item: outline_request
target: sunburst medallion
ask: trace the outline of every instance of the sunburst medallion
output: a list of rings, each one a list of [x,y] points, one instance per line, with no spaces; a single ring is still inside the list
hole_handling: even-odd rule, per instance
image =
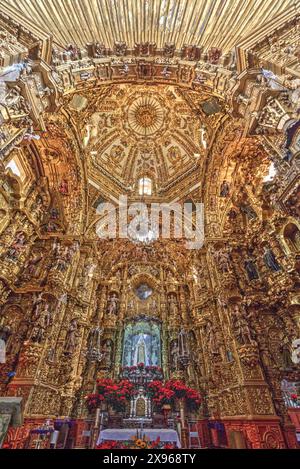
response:
[[[128,122],[131,129],[135,132],[141,135],[147,136],[152,135],[160,130],[163,125],[164,121],[164,110],[160,103],[155,99],[150,96],[142,96],[137,99],[129,106],[128,113]]]

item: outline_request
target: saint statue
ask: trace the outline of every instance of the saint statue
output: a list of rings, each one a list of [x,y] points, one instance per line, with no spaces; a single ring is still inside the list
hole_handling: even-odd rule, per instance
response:
[[[208,345],[209,350],[212,355],[218,355],[220,354],[220,350],[222,346],[222,340],[220,332],[217,327],[214,327],[211,321],[208,321],[206,328],[206,330]]]
[[[96,43],[95,46],[95,56],[96,58],[103,57],[103,56],[105,53],[105,47],[104,45],[100,43]]]
[[[32,276],[36,276],[38,271],[39,265],[43,258],[43,256],[39,254],[35,254],[33,253],[25,264],[24,269],[24,275]]]
[[[66,337],[64,352],[66,355],[70,355],[74,353],[76,345],[77,340],[78,324],[76,319],[73,319],[70,324]]]
[[[38,294],[40,295],[35,295],[34,299],[33,300],[32,316],[32,320],[36,320],[39,316],[40,314],[40,310],[42,306],[44,301],[42,295],[42,293]]]
[[[103,331],[99,327],[95,327],[90,331],[88,339],[88,343],[87,356],[90,362],[98,362],[103,358],[103,354],[101,348],[100,350],[101,342],[101,338]]]
[[[59,192],[64,195],[68,195],[69,192],[68,183],[66,179],[63,179],[61,182],[60,186],[59,187]]]
[[[80,279],[80,284],[79,282],[80,287],[85,288],[89,282],[90,282],[94,275],[94,272],[97,266],[97,265],[92,263],[91,260],[92,259],[87,259],[87,260],[84,265],[81,278]]]
[[[232,318],[233,328],[239,341],[242,345],[250,344],[254,344],[255,342],[252,338],[248,322],[246,316],[245,310],[237,304],[235,304],[232,313]]]
[[[63,248],[63,246],[59,245],[58,244],[56,255],[53,266],[54,269],[57,270],[61,272],[65,272],[67,270],[68,264],[68,259],[69,249],[67,246]]]
[[[13,261],[17,261],[22,252],[25,249],[27,241],[26,240],[25,233],[23,232],[18,232],[12,244],[8,250],[6,255],[6,259],[7,258]]]
[[[133,299],[129,299],[131,300],[128,302],[127,310],[129,314],[134,312],[135,308],[134,300]]]
[[[273,252],[270,248],[265,247],[264,255],[263,257],[265,265],[272,271],[274,272],[278,272],[281,271],[281,267],[278,262]]]
[[[179,349],[178,344],[178,340],[173,340],[170,346],[170,359],[172,371],[177,369],[178,359]]]
[[[113,346],[113,343],[111,339],[108,339],[104,341],[101,352],[102,352],[104,359],[104,364],[106,368],[110,368],[112,365]]]
[[[230,258],[229,254],[227,250],[219,250],[221,251],[217,251],[214,253],[214,257],[219,268],[221,272],[225,273],[230,271]]]
[[[119,300],[116,294],[117,293],[113,293],[111,297],[109,298],[108,303],[107,310],[108,314],[117,314],[118,310],[118,306]]]
[[[224,198],[228,197],[230,192],[230,188],[228,183],[225,179],[222,183],[220,190],[220,197],[224,197]]]
[[[36,202],[33,203],[31,207],[31,212],[34,213],[36,219],[39,221],[41,220],[44,212],[43,201],[41,197],[38,197],[36,201]]]
[[[169,308],[169,312],[172,317],[177,317],[179,313],[179,309],[176,296],[175,295],[171,295],[169,298],[168,304]]]
[[[259,275],[256,267],[255,262],[250,259],[249,259],[244,262],[244,265],[247,272],[248,277],[250,281],[254,280],[259,279]]]
[[[45,334],[47,329],[51,324],[51,314],[52,314],[50,309],[48,303],[43,304],[42,302],[41,305],[38,311],[38,316],[35,320],[33,328],[31,334],[31,340],[34,342],[38,343],[42,343],[45,337]]]

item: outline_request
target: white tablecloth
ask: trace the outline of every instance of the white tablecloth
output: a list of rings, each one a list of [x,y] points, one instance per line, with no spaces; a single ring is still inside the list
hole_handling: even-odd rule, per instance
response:
[[[99,444],[105,440],[125,441],[130,440],[137,434],[137,429],[131,428],[126,429],[106,429],[101,431],[98,439],[97,444]],[[143,429],[143,434],[151,441],[156,441],[157,438],[160,437],[160,441],[165,442],[169,442],[176,443],[177,447],[181,448],[180,440],[176,431],[171,429]]]

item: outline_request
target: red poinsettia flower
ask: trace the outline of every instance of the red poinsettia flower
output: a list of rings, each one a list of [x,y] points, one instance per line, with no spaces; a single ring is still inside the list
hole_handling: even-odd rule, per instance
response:
[[[110,379],[101,379],[97,381],[97,393],[86,396],[87,405],[90,411],[100,406],[101,402],[106,402],[119,411],[125,411],[125,406],[126,400],[128,400],[133,396],[135,391],[133,383],[127,380],[122,380],[119,382],[114,381]]]
[[[117,449],[123,449],[126,447],[121,443],[117,441],[113,440],[111,441],[105,441],[101,443],[101,444],[96,447],[97,450],[105,450],[110,449],[108,450]]]
[[[155,380],[147,384],[147,389],[149,394],[152,398],[153,402],[157,407],[161,407],[164,405],[173,405],[176,399],[184,399],[190,411],[197,411],[201,404],[201,396],[195,389],[189,388],[186,384],[179,380],[168,380],[164,385],[161,381]]]
[[[3,443],[2,446],[1,450],[2,449],[10,449],[10,447],[9,443]]]
[[[164,449],[175,449],[175,445],[171,443],[167,443],[164,445]]]
[[[156,440],[150,444],[150,448],[153,449],[159,448],[160,446],[160,437],[158,436]]]

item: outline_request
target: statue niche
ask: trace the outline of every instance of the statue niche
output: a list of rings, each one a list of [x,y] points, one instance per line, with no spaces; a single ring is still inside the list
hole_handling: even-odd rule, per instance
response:
[[[114,292],[109,296],[107,304],[107,313],[110,315],[117,315],[117,314],[119,310],[119,299],[116,293]]]
[[[242,345],[251,344],[253,343],[253,341],[248,323],[245,312],[242,306],[235,304],[233,307],[231,316],[232,320],[233,330],[238,340]]]
[[[67,331],[66,337],[65,340],[64,353],[66,356],[70,356],[75,352],[77,343],[78,333],[78,322],[76,318],[73,318],[71,322]]]
[[[178,360],[179,350],[178,339],[175,339],[170,342],[169,353],[170,351],[170,367],[171,371],[176,371],[178,368]]]
[[[168,310],[170,315],[170,319],[175,321],[179,319],[179,315],[180,315],[179,311],[179,307],[177,297],[178,296],[174,293],[170,293],[168,296]]]
[[[101,368],[109,369],[112,367],[113,363],[113,341],[110,339],[105,339],[102,344],[101,351],[103,358],[103,360],[101,364]]]
[[[160,326],[157,322],[150,320],[136,320],[138,321],[133,321],[126,325],[124,333],[123,350],[123,366],[137,366],[137,364],[142,363],[147,366],[161,366],[161,354],[160,331]]]

